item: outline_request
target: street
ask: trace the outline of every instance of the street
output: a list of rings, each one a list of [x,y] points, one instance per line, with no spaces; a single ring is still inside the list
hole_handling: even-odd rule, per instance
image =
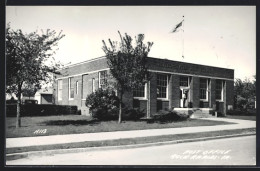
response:
[[[48,156],[38,156],[8,161],[5,163],[8,165],[256,165],[256,136],[245,136],[243,137],[229,138],[223,139],[176,144],[156,146],[138,148],[124,149],[119,149],[100,151],[94,151],[75,153],[60,154]]]

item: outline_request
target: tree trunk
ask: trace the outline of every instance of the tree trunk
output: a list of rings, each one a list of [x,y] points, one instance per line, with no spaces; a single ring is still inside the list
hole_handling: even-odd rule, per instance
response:
[[[123,93],[121,90],[120,94],[120,98],[119,109],[119,116],[118,123],[120,124],[122,120],[122,101]]]
[[[17,108],[17,115],[16,124],[16,128],[22,127],[21,126],[21,119],[20,115],[21,111],[21,97],[22,96],[18,95]]]
[[[16,128],[22,127],[21,126],[21,119],[20,115],[21,111],[21,86],[18,86],[18,93],[17,108],[17,113],[16,124]]]

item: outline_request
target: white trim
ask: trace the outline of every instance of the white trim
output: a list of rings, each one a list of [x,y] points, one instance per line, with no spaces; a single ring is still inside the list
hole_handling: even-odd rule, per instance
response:
[[[101,88],[100,79],[101,79],[101,72],[103,72],[103,71],[107,71],[107,70],[102,70],[98,72],[98,88]],[[108,79],[108,73],[107,72],[105,73],[105,78],[106,78],[106,80]],[[109,70],[109,69],[108,69]]]
[[[164,101],[169,101],[169,99],[163,98],[157,98],[157,100]]]
[[[133,99],[142,100],[149,100],[147,98],[139,97],[133,97]]]
[[[174,110],[178,110],[182,111],[191,110],[198,109],[204,111],[209,111],[214,109],[210,108],[174,108]]]
[[[106,70],[109,70],[111,68],[104,68],[106,69],[97,70],[83,73],[79,74],[72,75],[63,77],[56,78],[55,80],[68,78],[71,77],[75,77],[84,75],[88,75],[94,73]]]
[[[100,81],[100,76],[101,74],[99,70],[98,75],[98,87],[101,88]]]
[[[169,74],[184,75],[185,76],[200,77],[206,78],[219,79],[225,80],[234,81],[234,79],[224,78],[219,77],[205,76],[201,75],[189,74],[178,73],[174,72],[162,71],[156,70],[152,70],[148,69],[149,72],[155,72]]]
[[[159,98],[157,97],[158,100],[167,101],[169,101],[168,95],[169,93],[168,94],[169,84],[169,75],[166,75],[167,81],[166,95],[166,97],[164,98]],[[156,81],[157,83],[157,80]],[[157,88],[157,85],[156,86]],[[157,92],[156,93],[157,95]]]
[[[190,87],[190,76],[183,76],[188,78],[187,82],[188,80],[188,86],[180,86],[180,88],[185,88]]]
[[[70,97],[71,93],[70,95],[71,83],[71,78],[75,78],[73,77],[69,77],[68,80],[69,86],[68,84],[68,88],[69,92],[68,90],[69,96],[69,100],[73,100],[75,99]],[[75,93],[74,91],[74,95],[75,97]]]
[[[221,99],[216,99],[216,101],[223,102],[225,101],[223,100],[224,94],[224,90],[223,92],[224,88],[224,80],[220,80],[221,82],[221,88],[222,86],[221,93]],[[216,81],[217,81],[217,80],[216,79]],[[216,82],[216,84],[217,84],[217,83]]]
[[[92,62],[98,60],[105,58],[107,57],[105,56],[101,56],[103,57],[99,57],[85,61],[74,64],[68,65],[69,66],[64,66],[63,68],[56,70],[59,71],[60,71],[66,68],[68,68],[79,65]]]
[[[79,88],[78,90],[79,87],[79,84],[77,80],[76,83],[76,94],[80,93],[78,92]]]
[[[225,102],[224,101],[224,84],[225,84],[227,83],[222,80],[222,88],[221,97],[221,101]]]
[[[62,101],[62,97],[63,85],[63,80],[62,79],[58,79],[57,82],[57,88],[58,92],[57,90],[58,101]],[[59,80],[61,83],[61,98],[59,95],[60,91],[59,86]]]
[[[92,93],[95,92],[95,78],[92,78]]]
[[[134,99],[143,100],[147,100],[147,83],[145,83],[144,88],[144,97],[135,97],[133,96]]]
[[[208,86],[209,82],[209,79],[204,78],[202,79],[206,79],[206,86],[207,84],[206,93],[206,99],[200,99],[200,101],[208,102],[208,95],[209,89],[208,91],[209,87],[209,84]],[[199,90],[200,92],[200,87]],[[200,84],[200,83],[199,82],[199,84]]]

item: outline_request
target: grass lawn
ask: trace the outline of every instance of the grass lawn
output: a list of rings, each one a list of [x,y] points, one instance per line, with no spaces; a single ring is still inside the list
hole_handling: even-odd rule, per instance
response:
[[[112,146],[126,145],[137,144],[151,143],[160,142],[173,141],[187,139],[192,139],[206,137],[212,137],[228,135],[239,134],[251,133],[255,133],[256,129],[254,128],[249,128],[247,129],[228,130],[222,131],[203,132],[199,133],[182,134],[178,135],[168,135],[158,136],[146,137],[127,139],[112,140],[100,141],[84,142],[74,143],[60,144],[52,145],[36,146],[17,148],[10,148],[6,149],[6,154],[25,152],[32,151],[41,151],[48,150],[61,149],[82,148],[91,147]]]
[[[90,116],[76,115],[66,115],[62,116],[58,116],[28,117],[21,117],[21,123],[22,127],[17,129],[15,127],[16,117],[6,117],[6,138],[21,137],[36,136],[57,135],[68,134],[83,133],[104,132],[119,131],[134,130],[153,129],[168,128],[189,127],[204,126],[221,125],[232,124],[232,123],[220,121],[208,121],[196,119],[189,119],[185,121],[174,122],[164,123],[148,123],[145,121],[123,121],[123,123],[119,124],[115,121],[107,121],[99,122],[101,121],[91,120]],[[46,133],[40,133],[36,134],[35,131],[40,129],[46,129]]]
[[[252,116],[240,115],[226,115],[226,118],[234,119],[249,120],[256,121],[256,116],[250,115]]]

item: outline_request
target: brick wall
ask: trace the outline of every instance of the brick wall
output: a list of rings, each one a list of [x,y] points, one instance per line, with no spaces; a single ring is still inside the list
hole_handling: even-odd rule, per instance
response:
[[[68,105],[69,104],[69,100],[68,87],[68,78],[64,79],[63,78],[62,85],[62,103],[60,104],[64,105]]]
[[[226,89],[229,91],[226,91],[226,100],[227,104],[225,105],[232,105],[234,108],[234,82],[232,81],[226,81]]]
[[[157,112],[157,78],[156,73],[151,73],[150,88],[150,99],[149,97],[150,105],[150,114],[151,116]]]
[[[136,99],[132,100],[134,101],[133,105],[134,103],[133,108],[137,108],[141,111],[143,111],[143,113],[147,114],[147,101],[149,100],[145,100]]]
[[[169,109],[169,101],[162,101],[162,109],[165,110]]]
[[[93,71],[100,70],[107,68],[108,68],[107,61],[107,59],[105,58],[98,58],[93,61],[91,61],[87,63],[81,63],[67,67],[64,69],[60,71],[62,75],[57,76],[58,78],[60,77],[64,77],[64,76],[80,74]]]
[[[147,100],[140,100],[140,111],[142,111],[146,114],[147,112]],[[146,116],[146,115],[145,115],[145,116]]]
[[[98,89],[98,71],[108,68],[107,62],[106,58],[102,58],[95,60],[88,63],[83,63],[65,69],[61,71],[62,75],[58,75],[57,78],[63,78],[62,101],[58,101],[57,94],[57,82],[53,84],[55,88],[54,92],[54,96],[56,104],[69,105],[77,105],[84,113],[88,114],[88,110],[85,105],[85,100],[87,96],[92,92],[92,78],[95,78],[95,85],[94,90]],[[192,103],[192,107],[196,108],[200,107],[199,90],[199,85],[200,79],[194,74],[212,77],[217,77],[233,79],[234,77],[234,70],[227,69],[187,63],[166,60],[153,58],[149,58],[148,61],[149,69],[153,70],[189,74],[193,75],[191,80],[190,87],[190,99]],[[147,116],[152,115],[157,112],[157,72],[151,72],[152,77],[150,81],[147,86],[147,101],[145,100],[140,101],[140,108],[147,109]],[[173,107],[178,108],[180,104],[180,75],[174,74],[169,75],[168,95],[170,101],[163,101],[161,104],[163,109]],[[233,105],[233,92],[234,88],[233,81],[226,81],[224,89],[224,96],[225,108],[227,108],[227,105]],[[215,89],[216,83],[215,79],[210,79],[209,88],[211,94],[209,94],[209,99],[208,103],[202,106],[207,106],[212,108],[215,103]],[[75,93],[74,100],[69,100],[68,95],[69,95],[68,88],[68,77],[74,75],[78,75],[74,77],[74,91]],[[130,108],[132,107],[133,103],[133,97],[131,92],[126,92],[123,98],[123,102]],[[76,81],[78,81],[78,94],[76,94]],[[88,75],[81,75],[88,72]]]
[[[200,106],[199,87],[200,89],[200,78],[198,77],[192,77],[190,87],[190,96],[192,104],[192,107],[195,108],[199,108]]]
[[[171,109],[172,107],[176,108],[180,107],[180,85],[179,87],[180,83],[180,76],[178,75],[171,75],[169,81],[169,108]]]
[[[210,91],[209,98],[209,106],[210,108],[214,108],[215,102],[216,104],[215,95],[216,81],[215,79],[210,79],[209,88],[209,93]]]
[[[152,58],[148,58],[147,62],[148,64],[148,68],[152,70],[163,71],[179,73],[197,75],[201,75],[205,76],[218,77],[233,79],[234,77],[234,70],[230,69],[215,67],[202,65],[187,63],[169,60],[164,59]]]

